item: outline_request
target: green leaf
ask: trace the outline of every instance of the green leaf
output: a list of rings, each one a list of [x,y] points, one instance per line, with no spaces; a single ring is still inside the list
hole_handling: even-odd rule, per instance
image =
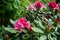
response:
[[[57,37],[55,33],[53,31],[52,35],[55,37]]]
[[[51,34],[48,34],[48,39],[51,40],[57,40],[57,38],[51,36]]]
[[[1,37],[0,40],[3,40]]]
[[[26,40],[30,37],[28,36],[30,35],[26,34],[24,35],[23,36],[23,40]]]
[[[9,27],[4,27],[5,30],[11,33],[16,33],[20,31],[17,30],[12,29],[14,28]]]
[[[51,34],[48,34],[48,39],[51,40],[50,37],[51,39]]]
[[[51,19],[48,20],[48,25],[51,26],[52,26],[53,23]]]
[[[42,35],[39,39],[40,40],[46,40],[47,39],[46,35]]]
[[[15,21],[14,22],[11,18],[10,21],[13,25]]]
[[[43,29],[45,29],[41,22],[43,21],[40,20],[36,21],[38,20],[34,20],[37,24],[39,26]]]
[[[56,26],[59,28],[60,28],[60,23]]]
[[[50,40],[57,40],[57,38],[53,37],[51,37]]]
[[[24,33],[28,33],[27,32],[24,28],[23,31]]]
[[[34,30],[32,31],[39,33],[43,33],[41,34],[45,33],[40,29],[35,27],[31,29]]]
[[[53,37],[53,40],[57,40],[57,38]]]
[[[55,30],[56,32],[58,29],[58,27],[56,27]]]

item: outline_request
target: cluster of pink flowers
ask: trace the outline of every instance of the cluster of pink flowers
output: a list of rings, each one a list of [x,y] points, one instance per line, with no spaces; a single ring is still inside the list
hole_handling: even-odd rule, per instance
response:
[[[13,23],[14,29],[20,30],[21,33],[24,27],[25,28],[29,30],[30,30],[31,26],[30,25],[26,20],[25,18],[22,18],[18,19],[14,24]]]
[[[39,8],[40,9],[44,8],[44,5],[38,1],[34,2],[35,3],[31,6],[30,4],[28,7],[29,10],[33,10]]]
[[[29,5],[28,8],[29,10],[33,10],[38,8],[39,9],[43,9],[44,7],[44,5],[38,1],[36,1],[36,3],[35,1],[33,5]],[[47,6],[55,10],[58,9],[59,9],[58,3],[57,5],[55,2],[51,2],[47,4]]]

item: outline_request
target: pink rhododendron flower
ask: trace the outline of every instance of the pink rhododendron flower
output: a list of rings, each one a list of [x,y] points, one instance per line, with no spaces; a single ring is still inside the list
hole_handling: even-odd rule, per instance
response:
[[[22,18],[18,19],[14,24],[13,23],[14,29],[20,30],[21,33],[24,27],[25,29],[25,27],[29,30],[31,26],[29,25],[31,24],[27,23],[25,18]]]
[[[34,3],[34,7],[37,8],[41,9],[44,8],[44,5],[41,3],[37,1]]]
[[[59,9],[58,3],[57,5],[55,2],[50,2],[49,4],[48,2],[48,7],[49,7],[53,9]]]
[[[29,10],[34,10],[34,6],[30,5],[28,7]]]

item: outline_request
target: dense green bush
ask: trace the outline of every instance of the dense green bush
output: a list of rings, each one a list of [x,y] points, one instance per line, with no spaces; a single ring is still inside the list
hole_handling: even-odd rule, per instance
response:
[[[19,8],[19,0],[0,0],[0,25],[7,25],[9,21],[9,19],[13,19],[14,18],[14,14],[15,16]]]
[[[60,38],[60,30],[59,32],[60,28],[60,17],[59,10],[54,10],[53,8],[55,7],[50,8],[46,5],[44,5],[44,8],[42,9],[41,10],[38,6],[34,9],[36,10],[30,10],[27,8],[31,5],[34,6],[34,2],[37,0],[1,0],[0,3],[1,4],[0,7],[1,8],[0,11],[0,24],[1,22],[0,26],[1,24],[0,31],[0,40],[60,40],[59,36]],[[47,5],[50,0],[39,0],[41,1],[37,3],[41,3],[45,4],[46,2]],[[24,26],[22,29],[23,29],[21,33],[20,27],[21,29],[21,24],[20,25],[21,22],[22,21],[22,25]],[[27,25],[30,24],[30,28],[31,26],[30,30],[27,30],[29,26]],[[21,20],[21,16],[22,18],[26,18],[26,22],[25,20],[22,20]],[[19,28],[15,30],[14,28],[16,28],[14,27]],[[16,22],[17,20],[17,24]],[[27,23],[29,24],[26,24]]]

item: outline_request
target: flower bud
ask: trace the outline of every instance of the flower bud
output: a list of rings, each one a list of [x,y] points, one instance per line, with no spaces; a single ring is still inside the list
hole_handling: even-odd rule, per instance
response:
[[[45,29],[45,32],[49,33],[51,31],[51,27],[49,26],[48,25]]]
[[[60,18],[56,18],[54,21],[54,25],[57,26],[58,24],[59,22],[60,24]]]
[[[6,34],[4,36],[4,40],[8,40],[9,36],[10,35]]]
[[[32,28],[33,28],[32,26],[28,32],[31,33],[33,32]]]

